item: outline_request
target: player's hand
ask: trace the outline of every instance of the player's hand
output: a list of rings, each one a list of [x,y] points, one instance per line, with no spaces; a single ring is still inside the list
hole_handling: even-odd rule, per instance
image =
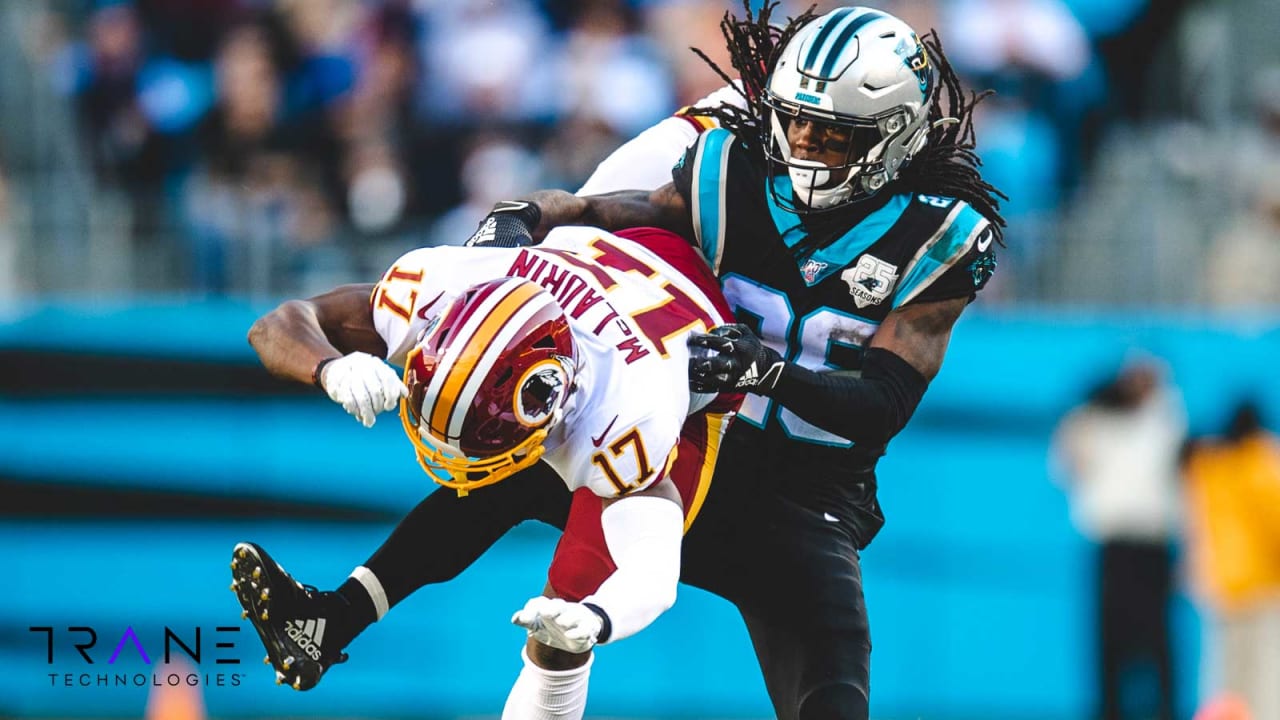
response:
[[[528,635],[543,644],[573,653],[580,654],[588,651],[594,646],[603,627],[603,621],[594,611],[580,603],[568,602],[562,599],[538,596],[530,599],[522,609],[513,615],[511,623],[528,629]]]
[[[466,246],[511,247],[530,246],[534,244],[532,233],[541,220],[541,210],[536,204],[522,201],[499,201],[480,224],[477,230],[466,242]]]
[[[779,353],[762,342],[745,324],[725,324],[712,329],[708,334],[692,334],[687,342],[690,347],[689,378],[690,389],[696,393],[710,393],[746,391],[765,394],[775,386],[785,363]]]
[[[401,397],[407,396],[407,390],[398,374],[388,365],[380,359],[364,352],[353,352],[326,364],[320,374],[320,384],[332,400],[340,405],[366,427],[373,427],[378,413],[395,409]]]

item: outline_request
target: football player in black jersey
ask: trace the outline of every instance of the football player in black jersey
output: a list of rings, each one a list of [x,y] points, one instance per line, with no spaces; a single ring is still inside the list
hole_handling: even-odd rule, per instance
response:
[[[691,364],[691,383],[698,392],[737,387],[750,393],[727,437],[704,513],[686,538],[682,579],[728,598],[743,612],[779,718],[867,718],[870,641],[857,554],[884,524],[876,496],[875,465],[889,441],[908,421],[942,362],[955,321],[995,269],[994,244],[1002,236],[997,191],[981,179],[973,149],[972,106],[980,97],[966,97],[934,37],[922,41],[899,19],[870,8],[845,7],[777,31],[762,22],[726,24],[749,110],[721,109],[722,127],[703,133],[673,171],[673,183],[656,189],[582,198],[555,191],[534,192],[515,213],[500,205],[493,215],[503,237],[534,241],[546,228],[565,223],[616,227],[654,225],[679,232],[701,247],[739,321],[691,341],[701,349]]]
[[[922,40],[898,18],[866,7],[842,7],[816,18],[806,13],[781,27],[770,25],[770,4],[758,14],[723,23],[747,110],[728,104],[705,110],[722,126],[702,133],[673,171],[673,182],[658,189],[585,197],[549,190],[498,205],[480,226],[474,244],[532,244],[552,226],[575,223],[613,229],[652,225],[676,231],[701,248],[740,321],[699,337],[690,375],[695,392],[737,388],[750,393],[727,437],[703,513],[684,541],[682,581],[710,590],[735,603],[746,622],[779,718],[867,718],[870,644],[858,555],[884,523],[876,497],[875,465],[889,440],[902,429],[940,368],[954,323],[995,269],[993,245],[1001,239],[998,192],[980,178],[973,149],[972,106],[980,97],[965,95],[933,36]],[[386,592],[376,603],[353,581],[320,599],[348,640],[418,586],[447,579],[466,567],[515,523],[532,516],[563,527],[559,506],[530,478],[460,502],[437,491],[412,512],[368,564]],[[421,547],[442,548],[440,556],[422,554]]]

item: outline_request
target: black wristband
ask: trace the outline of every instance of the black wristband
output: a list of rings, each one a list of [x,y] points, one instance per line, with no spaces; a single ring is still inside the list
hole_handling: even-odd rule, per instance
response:
[[[600,607],[593,603],[584,603],[581,604],[594,612],[601,620],[602,626],[601,630],[596,639],[596,644],[602,644],[607,643],[611,635],[612,629],[611,621],[607,613]]]
[[[313,385],[323,390],[324,388],[321,381],[322,376],[322,372],[326,365],[331,362],[340,358],[340,356],[326,358],[319,361],[313,371],[312,378]]]

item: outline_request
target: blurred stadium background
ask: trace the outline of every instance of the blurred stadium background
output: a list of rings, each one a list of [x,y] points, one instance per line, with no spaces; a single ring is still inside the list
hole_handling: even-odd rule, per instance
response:
[[[716,22],[730,3],[714,0],[15,0],[0,4],[0,522],[7,585],[0,595],[0,717],[142,717],[213,717],[447,718],[496,716],[519,666],[520,635],[508,616],[541,586],[555,535],[539,527],[520,527],[459,581],[420,592],[349,647],[353,659],[306,695],[276,688],[227,585],[229,552],[237,540],[261,541],[301,580],[336,586],[428,488],[393,418],[365,432],[319,394],[270,380],[243,340],[251,320],[280,300],[374,277],[399,253],[422,244],[462,242],[494,201],[542,186],[576,187],[617,143],[719,85],[687,47],[723,57]],[[1047,472],[1050,433],[1059,417],[1136,348],[1164,358],[1185,398],[1193,435],[1216,431],[1243,392],[1280,417],[1280,17],[1275,0],[916,0],[870,3],[941,33],[952,60],[973,86],[997,89],[977,122],[987,178],[1007,191],[1008,245],[993,283],[961,321],[943,373],[881,466],[882,499],[890,522],[863,559],[875,644],[873,717],[951,720],[1063,720],[1090,717],[1095,688],[1091,546],[1071,528],[1065,499]],[[728,603],[686,588],[677,607],[644,634],[602,651],[592,676],[592,717],[765,717],[771,713],[746,634]],[[1201,702],[1201,614],[1186,583],[1174,610],[1180,718]],[[166,626],[187,643],[203,631],[194,707],[157,689],[176,667],[158,664]],[[71,626],[96,629],[93,666],[79,658]],[[54,627],[51,664],[45,634],[29,627]]]

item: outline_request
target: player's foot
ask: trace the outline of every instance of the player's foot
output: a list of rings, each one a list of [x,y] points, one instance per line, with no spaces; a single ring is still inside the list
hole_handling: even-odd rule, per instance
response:
[[[335,592],[320,592],[316,588],[298,583],[259,546],[252,543],[238,543],[234,549],[231,564],[233,580],[231,586],[244,610],[241,616],[249,619],[258,633],[267,651],[265,662],[275,667],[277,684],[288,684],[296,690],[308,690],[315,686],[330,666],[347,661],[347,656],[332,638],[325,642],[325,628],[345,602]]]

